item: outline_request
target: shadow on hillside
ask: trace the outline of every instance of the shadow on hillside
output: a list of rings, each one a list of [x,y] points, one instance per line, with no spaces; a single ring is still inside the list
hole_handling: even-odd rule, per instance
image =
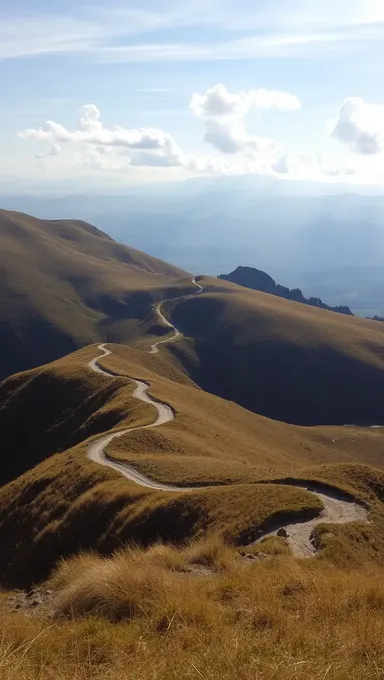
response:
[[[252,316],[238,327],[238,320],[223,318],[222,303],[219,299],[202,297],[197,300],[187,300],[174,309],[172,318],[176,325],[191,341],[188,348],[185,343],[170,344],[169,349],[183,365],[192,379],[203,389],[240,405],[258,414],[280,421],[304,426],[325,425],[343,425],[350,422],[363,427],[384,422],[384,414],[382,398],[384,391],[384,368],[380,367],[378,358],[369,362],[363,352],[366,348],[362,347],[361,356],[348,353],[347,347],[322,343],[320,336],[317,343],[308,344],[300,337],[291,340],[273,332],[263,333],[257,327],[257,315]]]

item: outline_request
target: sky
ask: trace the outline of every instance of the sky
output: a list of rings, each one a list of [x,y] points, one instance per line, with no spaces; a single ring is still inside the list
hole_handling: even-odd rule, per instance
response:
[[[270,175],[283,179],[384,187],[384,2],[380,0],[197,0],[187,4],[176,0],[74,0],[59,4],[48,0],[15,0],[11,3],[0,2],[0,75],[2,98],[0,113],[0,187],[42,191],[44,187],[121,188],[135,183],[174,181],[196,176],[203,177],[238,174]]]

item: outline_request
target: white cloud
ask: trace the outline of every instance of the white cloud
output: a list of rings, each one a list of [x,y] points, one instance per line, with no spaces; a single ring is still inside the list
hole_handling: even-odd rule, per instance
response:
[[[220,84],[208,90],[203,94],[193,94],[190,106],[195,115],[205,119],[211,119],[233,117],[243,117],[253,108],[264,111],[273,108],[284,111],[295,111],[300,109],[301,105],[299,100],[296,96],[286,92],[262,89],[251,90],[234,93],[229,93],[224,85]]]
[[[224,85],[219,84],[208,90],[203,94],[194,93],[191,100],[190,107],[194,114],[200,118],[209,119],[232,117],[242,117],[246,115],[251,107],[251,99],[248,93],[244,92],[234,93],[229,93]]]
[[[345,144],[353,151],[359,154],[368,155],[373,155],[384,151],[384,105],[377,105],[367,104],[362,98],[356,97],[352,97],[345,100],[340,108],[337,121],[331,133],[332,137]]]
[[[245,127],[244,119],[251,110],[265,111],[273,108],[285,111],[297,111],[301,105],[297,97],[291,93],[261,89],[230,93],[224,85],[219,84],[202,94],[193,94],[190,106],[193,113],[205,122],[206,130],[204,141],[210,144],[224,154],[241,154],[249,160],[263,158],[265,164],[279,172],[283,166],[280,159],[284,156],[284,152],[277,143],[273,140],[248,134]]]
[[[53,144],[49,152],[49,155],[55,157],[59,156],[62,150],[61,146],[57,144]]]
[[[129,158],[132,165],[169,166],[182,166],[185,162],[184,155],[172,136],[160,129],[152,128],[127,129],[117,126],[110,128],[104,127],[101,121],[100,113],[95,105],[89,104],[80,108],[79,112],[77,129],[73,131],[68,130],[60,124],[53,121],[47,121],[43,127],[39,128],[26,129],[18,134],[24,140],[33,140],[52,143],[53,155],[58,155],[61,149],[59,145],[65,145],[72,144],[85,147],[104,147],[122,152],[126,155],[125,164]],[[96,152],[100,157],[100,151]]]
[[[78,130],[83,131],[102,130],[102,125],[100,119],[101,118],[100,113],[98,109],[94,104],[88,104],[90,105],[85,105],[80,108],[78,114]]]
[[[44,161],[40,166],[53,173],[55,167],[85,167],[98,172],[124,173],[135,168],[177,169],[188,174],[234,174],[251,173],[315,179],[322,175],[335,177],[348,174],[349,170],[341,166],[325,167],[319,158],[292,153],[273,139],[249,134],[245,125],[245,118],[250,111],[265,112],[273,108],[290,112],[300,108],[300,103],[296,96],[285,92],[256,89],[245,92],[230,93],[224,85],[218,85],[201,94],[193,94],[189,108],[205,125],[205,141],[215,148],[218,153],[213,157],[189,155],[181,149],[171,134],[158,128],[125,128],[117,125],[104,127],[99,109],[93,104],[84,105],[79,109],[76,129],[71,130],[56,121],[47,121],[41,128],[28,128],[19,133],[20,137],[46,146],[46,152],[36,149],[35,158]]]

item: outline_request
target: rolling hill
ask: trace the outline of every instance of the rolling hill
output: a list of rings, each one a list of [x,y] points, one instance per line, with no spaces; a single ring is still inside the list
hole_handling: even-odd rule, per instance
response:
[[[272,421],[203,391],[162,357],[117,345],[109,345],[114,353],[102,361],[102,366],[120,377],[114,379],[91,372],[87,364],[99,352],[95,346],[88,347],[46,366],[11,377],[0,386],[0,425],[5,445],[2,449],[2,485],[0,489],[0,539],[2,546],[0,566],[3,582],[22,587],[48,574],[58,557],[89,548],[109,553],[130,539],[146,544],[158,539],[180,542],[215,530],[242,545],[256,536],[258,531],[283,517],[294,519],[319,512],[317,499],[303,489],[290,486],[289,479],[312,479],[339,487],[359,497],[371,498],[374,508],[384,480],[379,470],[384,464],[383,435],[380,430],[329,427],[305,428]],[[112,459],[129,464],[143,474],[164,483],[194,488],[189,493],[161,491],[141,487],[112,470],[96,464],[87,457],[88,448],[98,435],[113,428],[123,429],[152,423],[156,416],[153,406],[133,398],[133,377],[148,382],[153,398],[171,405],[175,419],[159,428],[132,432],[109,445],[108,454]],[[363,541],[381,542],[381,533],[375,521],[369,530],[362,524]],[[287,484],[267,484],[277,480]]]
[[[234,271],[227,275],[222,274],[217,277],[221,280],[227,281],[258,291],[274,295],[279,297],[326,310],[349,315],[353,315],[348,306],[340,306],[332,307],[323,302],[320,298],[316,297],[305,298],[302,292],[299,288],[291,289],[276,283],[274,279],[263,271],[250,267],[239,266]]]
[[[119,342],[134,341],[145,334],[156,333],[159,329],[153,310],[154,301],[174,295],[188,285],[186,273],[161,261],[117,243],[101,231],[84,222],[72,220],[44,221],[19,213],[0,210],[0,343],[3,349],[0,358],[0,379],[17,372],[48,362],[89,343],[106,339]]]
[[[382,627],[384,543],[384,436],[381,428],[304,427],[273,421],[206,392],[191,380],[178,356],[184,353],[198,363],[193,340],[179,337],[160,347],[159,354],[118,344],[92,345],[44,366],[12,376],[0,385],[1,476],[0,497],[0,630],[2,637],[0,674],[22,680],[35,676],[44,679],[96,678],[157,677],[252,677],[256,653],[261,673],[272,680],[289,659],[289,678],[344,678],[346,669],[351,677],[374,678],[367,668],[380,668],[383,646]],[[122,465],[147,479],[170,485],[166,490],[143,486],[106,465]],[[213,291],[209,281],[204,281],[207,291],[192,298],[202,312]],[[89,452],[106,440],[104,461],[97,465]],[[154,424],[163,407],[171,417],[157,428],[142,429]],[[149,390],[147,402],[136,395],[139,382]],[[304,529],[306,554],[300,552]],[[235,291],[223,295],[228,304]],[[169,303],[176,316],[178,302]]]
[[[2,434],[0,505],[1,575],[11,585],[26,585],[46,575],[58,557],[91,547],[107,554],[129,539],[147,544],[159,539],[179,542],[215,531],[243,546],[278,521],[317,516],[321,508],[318,498],[301,487],[310,482],[339,488],[359,499],[370,498],[374,514],[382,494],[383,440],[382,429],[336,427],[351,422],[363,425],[382,422],[381,396],[384,385],[384,337],[381,324],[319,309],[214,279],[201,278],[202,294],[183,271],[120,245],[87,224],[79,222],[44,222],[18,214],[2,213],[1,250],[3,335],[15,352],[4,356],[5,369],[22,360],[32,363],[68,352],[70,347],[107,339],[111,354],[102,358],[103,375],[88,364],[100,351],[95,343],[50,363],[11,376],[0,385],[0,430]],[[101,434],[154,424],[159,403],[166,405],[171,418],[155,429],[137,429],[107,443],[107,457],[168,488],[143,487],[112,469],[98,465],[86,455]],[[161,313],[170,318],[183,335],[160,346],[159,354],[149,353],[151,337],[173,336]],[[381,556],[382,535],[375,522],[371,529],[362,524],[368,553],[375,544]],[[151,398],[139,402],[134,393],[137,379],[150,389]],[[166,302],[158,312],[155,302],[182,294],[183,298]]]
[[[382,397],[384,390],[384,327],[374,321],[334,313],[245,288],[232,283],[202,277],[200,281],[206,291],[203,295],[180,301],[171,313],[174,322],[190,339],[168,346],[165,350],[203,389],[238,403],[244,407],[273,419],[304,425],[335,424],[379,425],[384,423],[384,411]]]

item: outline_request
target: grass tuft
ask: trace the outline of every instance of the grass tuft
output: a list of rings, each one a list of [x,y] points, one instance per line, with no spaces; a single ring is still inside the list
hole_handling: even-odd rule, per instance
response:
[[[53,620],[6,611],[6,595],[0,597],[0,680],[149,680],[177,680],[181,678],[219,680],[245,679],[324,680],[379,680],[384,666],[384,583],[381,567],[372,562],[351,570],[340,569],[324,559],[298,560],[286,555],[256,561],[242,559],[238,551],[210,535],[206,540],[177,549],[161,544],[145,549],[132,545],[108,559],[93,554],[83,555],[60,563],[48,584],[54,589],[55,615]],[[203,562],[211,566],[200,572],[192,567]]]

